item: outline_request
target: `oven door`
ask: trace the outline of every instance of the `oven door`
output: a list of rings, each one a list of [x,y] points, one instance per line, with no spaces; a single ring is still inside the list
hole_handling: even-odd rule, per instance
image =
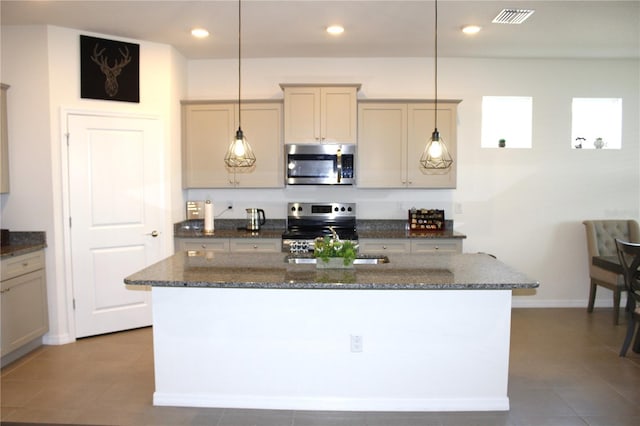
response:
[[[290,185],[352,185],[354,181],[353,169],[354,159],[353,149],[349,146],[318,144],[320,145],[286,145],[286,183]]]

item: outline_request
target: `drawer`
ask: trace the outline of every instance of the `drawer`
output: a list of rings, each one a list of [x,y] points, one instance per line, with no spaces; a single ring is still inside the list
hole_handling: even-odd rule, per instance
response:
[[[462,253],[462,241],[458,239],[431,239],[427,240],[411,240],[411,253],[433,253],[437,252],[456,253]]]
[[[224,252],[228,252],[229,248],[229,240],[224,238],[220,239],[206,238],[197,239],[176,239],[176,250],[181,251],[205,251]]]
[[[266,253],[281,252],[281,239],[267,239],[263,238],[257,239],[252,238],[250,239],[230,239],[230,252],[259,252]]]
[[[1,279],[2,281],[44,268],[45,264],[44,254],[44,250],[39,250],[34,252],[7,258],[1,260]]]
[[[359,239],[359,252],[365,254],[399,253],[410,253],[411,247],[409,240],[405,239]]]

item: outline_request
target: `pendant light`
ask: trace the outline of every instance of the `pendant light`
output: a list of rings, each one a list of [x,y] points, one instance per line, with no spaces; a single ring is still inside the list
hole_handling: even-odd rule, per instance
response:
[[[435,127],[431,137],[428,141],[420,158],[420,166],[427,171],[444,171],[451,167],[453,160],[447,148],[445,141],[441,136],[437,128],[438,102],[438,25],[438,21],[437,0],[435,2],[435,53],[434,57],[435,67],[435,120]]]
[[[239,126],[236,132],[234,139],[228,147],[224,160],[227,167],[232,168],[234,172],[238,169],[246,169],[254,166],[256,159],[251,147],[247,141],[241,128],[241,67],[241,24],[242,20],[241,9],[241,0],[238,3],[238,122]]]

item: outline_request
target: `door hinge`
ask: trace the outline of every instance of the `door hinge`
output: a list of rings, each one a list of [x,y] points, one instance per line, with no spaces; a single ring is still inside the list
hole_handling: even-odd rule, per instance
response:
[[[75,297],[72,301],[73,308],[75,311],[76,307],[76,304]]]
[[[69,228],[73,227],[72,226],[72,219],[73,218],[69,217]]]
[[[65,133],[66,141],[67,146],[69,146],[69,141],[70,133]]]

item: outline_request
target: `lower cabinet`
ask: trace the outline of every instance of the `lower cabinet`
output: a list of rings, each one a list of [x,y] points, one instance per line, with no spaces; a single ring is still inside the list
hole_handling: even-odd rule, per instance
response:
[[[439,238],[417,239],[359,239],[359,252],[365,254],[398,253],[434,253],[439,252],[458,253],[462,253],[462,239],[456,238]]]
[[[433,239],[423,240],[411,239],[411,253],[432,253],[439,252],[462,253],[462,239],[453,239],[444,238],[440,239]]]
[[[359,239],[359,252],[365,254],[395,253],[411,253],[411,247],[410,240],[406,239]]]
[[[243,252],[266,253],[280,252],[282,244],[280,239],[256,238],[241,238],[237,239],[229,239],[229,246],[230,252]]]
[[[250,252],[254,253],[281,252],[281,239],[273,238],[176,238],[175,241],[175,251],[208,251],[219,252],[246,253]]]
[[[229,252],[229,240],[222,238],[192,238],[186,239],[180,238],[176,238],[174,242],[175,250],[176,252],[183,251],[204,251],[225,252]]]
[[[48,330],[48,315],[46,291],[46,281],[44,255],[44,250],[9,258],[1,260],[1,273],[2,277],[0,290],[1,318],[1,356],[4,356],[23,347],[44,335]]]

